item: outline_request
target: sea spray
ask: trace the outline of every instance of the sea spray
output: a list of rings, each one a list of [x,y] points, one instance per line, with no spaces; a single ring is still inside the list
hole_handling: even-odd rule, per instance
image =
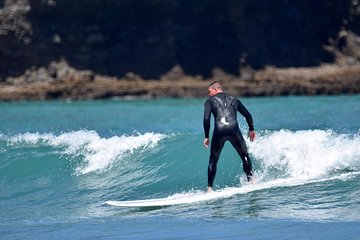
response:
[[[88,173],[105,171],[111,167],[114,162],[121,159],[137,150],[144,150],[155,147],[160,140],[166,137],[166,135],[157,133],[143,133],[145,134],[135,133],[131,135],[114,136],[107,138],[100,137],[96,131],[82,130],[64,133],[57,136],[51,133],[39,134],[41,133],[29,133],[19,134],[8,139],[9,144],[15,145],[20,144],[40,145],[38,144],[48,145],[62,149],[63,153],[71,158],[81,157],[81,165],[75,169],[75,174],[79,175]]]
[[[360,170],[360,139],[359,134],[339,134],[330,130],[304,130],[300,131],[280,130],[278,131],[268,131],[262,132],[256,141],[249,144],[250,152],[261,164],[262,177],[274,178],[281,175],[291,177],[301,177],[314,178],[325,175],[335,171],[352,170]]]

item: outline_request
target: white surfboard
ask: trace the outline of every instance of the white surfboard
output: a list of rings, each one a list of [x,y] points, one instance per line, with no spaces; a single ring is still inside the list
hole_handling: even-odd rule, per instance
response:
[[[261,184],[249,184],[241,187],[232,187],[226,188],[208,193],[203,191],[195,191],[186,193],[182,193],[171,195],[167,197],[161,198],[140,200],[122,201],[108,201],[105,203],[112,206],[121,207],[155,207],[176,205],[185,204],[190,204],[202,202],[211,201],[218,199],[224,198],[228,198],[234,195],[253,191],[271,187],[275,185]]]
[[[239,187],[230,187],[207,193],[203,191],[196,191],[185,193],[181,193],[168,196],[168,197],[152,199],[141,200],[121,201],[108,201],[105,203],[112,206],[121,207],[156,207],[176,205],[185,204],[190,204],[216,200],[219,199],[228,198],[238,194],[244,194],[255,191],[279,187],[287,187],[300,185],[318,182],[326,181],[330,179],[335,179],[343,177],[342,175],[330,178],[311,179],[307,178],[292,178],[278,179],[266,182],[249,184]]]
[[[167,206],[183,204],[187,204],[199,202],[203,201],[207,201],[218,198],[220,197],[218,193],[219,192],[206,193],[202,192],[200,193],[193,193],[177,194],[169,196],[164,198],[150,199],[143,200],[121,201],[107,201],[106,204],[119,207],[152,207]]]

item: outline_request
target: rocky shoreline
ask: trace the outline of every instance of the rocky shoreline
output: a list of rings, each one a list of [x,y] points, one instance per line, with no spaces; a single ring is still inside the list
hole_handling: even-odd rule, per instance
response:
[[[178,98],[191,98],[206,97],[208,84],[215,80],[221,80],[229,93],[238,96],[267,96],[290,95],[324,95],[347,94],[360,94],[360,64],[348,65],[329,64],[316,67],[302,68],[281,68],[269,67],[256,71],[251,69],[243,70],[241,76],[235,76],[224,72],[220,69],[214,69],[211,78],[204,79],[200,76],[189,76],[183,73],[181,67],[177,66],[159,79],[144,79],[133,73],[129,73],[121,78],[102,76],[97,74],[90,70],[77,70],[68,65],[67,61],[52,62],[47,68],[43,67],[29,70],[19,77],[8,77],[5,82],[0,84],[0,101],[22,101],[63,99],[68,100],[83,100],[113,98],[157,98],[161,97]]]
[[[101,1],[90,1],[83,4],[69,0],[57,1],[47,1],[7,0],[0,7],[0,93],[0,101],[28,101],[62,99],[77,100],[115,98],[156,98],[160,97],[183,98],[207,97],[207,85],[214,80],[222,80],[227,91],[236,96],[320,95],[349,94],[360,94],[360,2],[351,0],[342,1],[330,0],[320,4],[315,1],[259,1],[208,1],[193,3],[178,0],[172,1],[110,1],[106,4]],[[278,67],[267,66],[270,62]]]

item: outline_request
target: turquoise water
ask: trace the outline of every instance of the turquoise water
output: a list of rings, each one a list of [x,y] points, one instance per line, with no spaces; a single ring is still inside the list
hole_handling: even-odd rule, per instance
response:
[[[241,239],[360,239],[360,135],[360,95],[353,96],[241,98],[254,117],[257,138],[255,142],[247,142],[254,167],[257,183],[247,187],[248,191],[240,191],[246,182],[238,156],[229,144],[225,145],[219,162],[215,185],[217,191],[236,191],[232,196],[194,204],[152,208],[117,208],[104,204],[109,200],[129,200],[165,197],[176,195],[199,194],[206,188],[208,152],[202,145],[203,139],[202,117],[204,99],[113,100],[72,102],[55,101],[41,102],[0,103],[0,239]],[[247,132],[246,122],[239,116],[241,128],[245,136]]]

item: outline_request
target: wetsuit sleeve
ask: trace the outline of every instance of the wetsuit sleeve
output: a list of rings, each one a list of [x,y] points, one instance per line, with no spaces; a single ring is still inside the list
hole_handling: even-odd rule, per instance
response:
[[[253,119],[250,113],[249,112],[241,102],[241,101],[237,99],[236,101],[237,103],[237,109],[245,118],[247,122],[249,127],[249,131],[253,131],[254,129]]]
[[[207,100],[205,103],[204,116],[203,121],[203,125],[205,134],[205,138],[209,138],[210,124],[211,108],[210,102]]]

